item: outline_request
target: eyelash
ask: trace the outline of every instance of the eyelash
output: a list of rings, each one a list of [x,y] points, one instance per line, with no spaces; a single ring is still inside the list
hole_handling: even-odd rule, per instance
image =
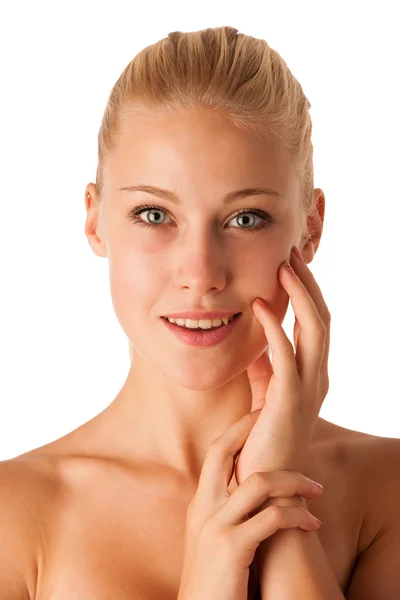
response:
[[[161,225],[147,223],[138,218],[139,214],[148,210],[157,210],[162,212],[171,217],[171,216],[167,210],[158,206],[147,204],[143,204],[131,210],[128,214],[128,219],[132,220],[139,225],[152,229],[159,227]],[[242,209],[234,215],[232,219],[242,214],[254,214],[265,221],[261,224],[250,229],[239,227],[233,228],[248,232],[254,233],[267,228],[274,222],[270,215],[258,209]]]

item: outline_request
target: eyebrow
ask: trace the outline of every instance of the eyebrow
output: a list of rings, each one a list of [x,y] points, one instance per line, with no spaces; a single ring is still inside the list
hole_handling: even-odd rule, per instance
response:
[[[177,205],[182,205],[182,202],[176,194],[169,190],[151,185],[138,185],[134,186],[124,186],[118,190],[131,192],[138,191],[143,191],[160,197]],[[283,196],[276,191],[262,187],[256,187],[254,188],[247,188],[231,192],[222,197],[223,204],[229,204],[239,199],[252,195],[265,194],[279,197]]]

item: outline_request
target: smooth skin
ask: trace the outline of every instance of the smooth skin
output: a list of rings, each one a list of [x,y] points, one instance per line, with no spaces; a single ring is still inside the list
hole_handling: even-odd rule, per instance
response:
[[[0,464],[0,590],[12,600],[68,600],[72,597],[130,600],[176,600],[183,567],[186,511],[196,493],[205,458],[211,443],[253,409],[253,392],[247,369],[262,356],[273,332],[253,310],[255,298],[263,298],[280,329],[291,297],[303,336],[315,326],[307,321],[314,295],[307,269],[320,245],[326,200],[321,189],[315,189],[316,209],[307,224],[314,237],[304,242],[298,182],[270,139],[258,140],[205,110],[178,115],[152,115],[131,121],[122,132],[116,148],[105,166],[103,198],[100,204],[95,185],[89,182],[84,191],[86,214],[85,233],[93,253],[108,260],[112,303],[121,328],[134,345],[134,357],[125,381],[111,403],[99,414],[65,436]],[[305,457],[303,474],[325,485],[320,497],[306,501],[311,513],[322,520],[318,535],[342,590],[347,590],[349,600],[392,600],[399,598],[399,571],[396,558],[400,547],[400,482],[400,440],[373,436],[342,428],[318,416]],[[200,350],[181,343],[165,326],[160,317],[176,311],[197,308],[242,311],[241,321],[224,344]],[[251,469],[258,460],[254,449],[259,433],[255,429],[241,455],[238,471]],[[154,185],[176,193],[181,205],[145,191],[120,191],[125,186]],[[279,194],[251,194],[224,205],[223,198],[231,192],[261,186]],[[282,281],[279,269],[289,258],[306,293],[295,279]],[[238,217],[238,210],[261,210],[270,226],[250,233],[263,219],[246,213],[246,222]],[[132,211],[146,203],[160,208],[137,215],[144,225],[132,220]],[[269,413],[266,407],[264,427],[268,430],[269,417],[278,419],[279,427],[287,427],[282,413]],[[294,245],[300,249],[306,264],[298,268],[290,256]],[[323,385],[312,401],[316,412],[323,399]],[[309,435],[312,421],[303,421]]]
[[[229,489],[237,453],[241,450],[261,411],[257,410],[247,414],[214,441],[210,447],[204,462],[197,491],[188,508],[186,522],[184,559],[178,600],[204,600],[215,597],[225,600],[247,600],[251,565],[259,544],[281,529],[299,527],[306,531],[315,531],[320,525],[309,511],[299,506],[268,506],[254,516],[248,517],[267,500],[300,496],[311,499],[318,497],[321,492],[310,479],[301,474],[290,471],[254,472],[231,493]]]
[[[279,280],[289,297],[295,314],[294,335],[294,347],[281,325],[265,303],[253,302],[253,310],[263,327],[273,355],[273,366],[266,352],[248,368],[249,383],[252,389],[252,410],[263,409],[241,453],[236,465],[236,478],[239,484],[255,470],[266,470],[285,469],[303,471],[306,451],[312,439],[320,410],[329,388],[328,363],[331,315],[318,285],[306,263],[292,252],[291,260],[296,270],[288,263],[283,264],[279,270]]]

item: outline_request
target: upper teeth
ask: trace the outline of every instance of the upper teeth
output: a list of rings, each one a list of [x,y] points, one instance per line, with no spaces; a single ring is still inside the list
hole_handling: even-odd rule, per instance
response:
[[[191,328],[197,328],[208,329],[208,328],[221,326],[223,322],[226,326],[233,318],[233,315],[232,317],[219,319],[221,318],[200,320],[180,319],[176,319],[167,317],[168,321],[184,327]]]

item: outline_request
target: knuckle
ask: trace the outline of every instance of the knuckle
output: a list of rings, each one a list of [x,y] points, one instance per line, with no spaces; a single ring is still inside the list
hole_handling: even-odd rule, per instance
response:
[[[257,471],[258,472],[253,472],[247,479],[247,480],[251,486],[259,487],[264,485],[266,480],[268,477],[269,473],[265,472],[261,472]]]
[[[326,338],[327,332],[325,324],[322,322],[316,326],[315,336],[318,341],[322,341],[324,342]]]
[[[271,520],[275,523],[276,523],[278,527],[282,524],[284,518],[285,512],[283,507],[279,505],[270,505],[266,510],[266,512]]]
[[[284,356],[286,358],[293,358],[294,356],[294,349],[291,343],[284,343],[281,348],[281,352]]]

